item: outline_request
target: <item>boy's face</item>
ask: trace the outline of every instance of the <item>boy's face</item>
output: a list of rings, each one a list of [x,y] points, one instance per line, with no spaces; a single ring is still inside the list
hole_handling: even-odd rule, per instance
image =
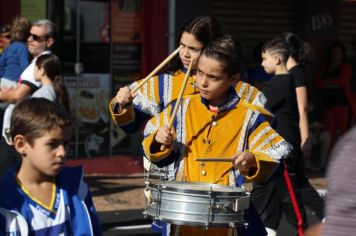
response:
[[[261,64],[265,71],[270,74],[274,74],[276,70],[276,66],[278,65],[279,61],[279,60],[278,56],[274,54],[270,54],[268,50],[264,51],[266,52],[262,52],[262,62]]]
[[[67,150],[66,145],[70,138],[70,128],[64,129],[64,130],[58,127],[46,133],[43,136],[34,140],[32,145],[25,140],[23,152],[26,154],[23,158],[23,165],[26,164],[36,172],[43,175],[52,177],[58,175],[62,168],[67,155]]]
[[[209,101],[209,105],[216,106],[222,102],[226,99],[228,95],[228,91],[233,85],[233,84],[237,79],[239,75],[230,76],[224,72],[224,68],[225,70],[224,64],[214,59],[208,57],[202,54],[199,59],[197,72],[196,79],[197,84],[200,90],[201,97]]]

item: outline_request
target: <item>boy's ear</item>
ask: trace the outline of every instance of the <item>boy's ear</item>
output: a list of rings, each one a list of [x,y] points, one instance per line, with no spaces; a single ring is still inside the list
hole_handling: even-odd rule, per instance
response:
[[[281,59],[279,55],[277,54],[275,54],[273,55],[274,59],[276,65],[280,65],[281,63]]]
[[[26,145],[27,142],[24,136],[22,135],[16,135],[13,139],[13,144],[16,150],[21,154],[25,153]]]

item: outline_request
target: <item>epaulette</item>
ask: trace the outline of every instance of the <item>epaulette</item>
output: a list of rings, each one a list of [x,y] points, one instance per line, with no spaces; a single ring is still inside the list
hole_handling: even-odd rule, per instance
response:
[[[261,106],[254,105],[246,101],[240,101],[242,102],[242,106],[246,107],[254,111],[256,111],[262,114],[266,119],[270,124],[274,118],[274,115],[269,111],[265,108]]]

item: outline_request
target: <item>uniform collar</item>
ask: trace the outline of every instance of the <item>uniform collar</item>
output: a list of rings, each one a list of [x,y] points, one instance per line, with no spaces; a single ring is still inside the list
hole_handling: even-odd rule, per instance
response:
[[[236,106],[236,104],[240,101],[240,97],[237,94],[234,88],[232,87],[231,87],[228,92],[229,93],[228,97],[217,106],[218,108],[218,112],[226,111],[231,109]],[[207,100],[201,97],[201,101],[209,110],[209,104]]]

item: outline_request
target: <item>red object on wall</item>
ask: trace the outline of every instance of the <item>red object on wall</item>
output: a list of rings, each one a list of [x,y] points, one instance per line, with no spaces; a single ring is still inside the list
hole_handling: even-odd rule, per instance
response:
[[[143,160],[142,156],[114,156],[109,158],[107,157],[97,157],[89,159],[77,159],[65,161],[67,166],[76,166],[80,165],[83,166],[86,175],[96,174],[103,175],[125,175],[143,173]]]
[[[13,0],[11,1],[0,1],[0,26],[11,23],[15,16],[20,15],[20,0]]]
[[[144,6],[144,35],[143,39],[142,62],[142,77],[145,77],[147,75],[165,59],[168,55],[168,1],[164,0],[143,0]]]

